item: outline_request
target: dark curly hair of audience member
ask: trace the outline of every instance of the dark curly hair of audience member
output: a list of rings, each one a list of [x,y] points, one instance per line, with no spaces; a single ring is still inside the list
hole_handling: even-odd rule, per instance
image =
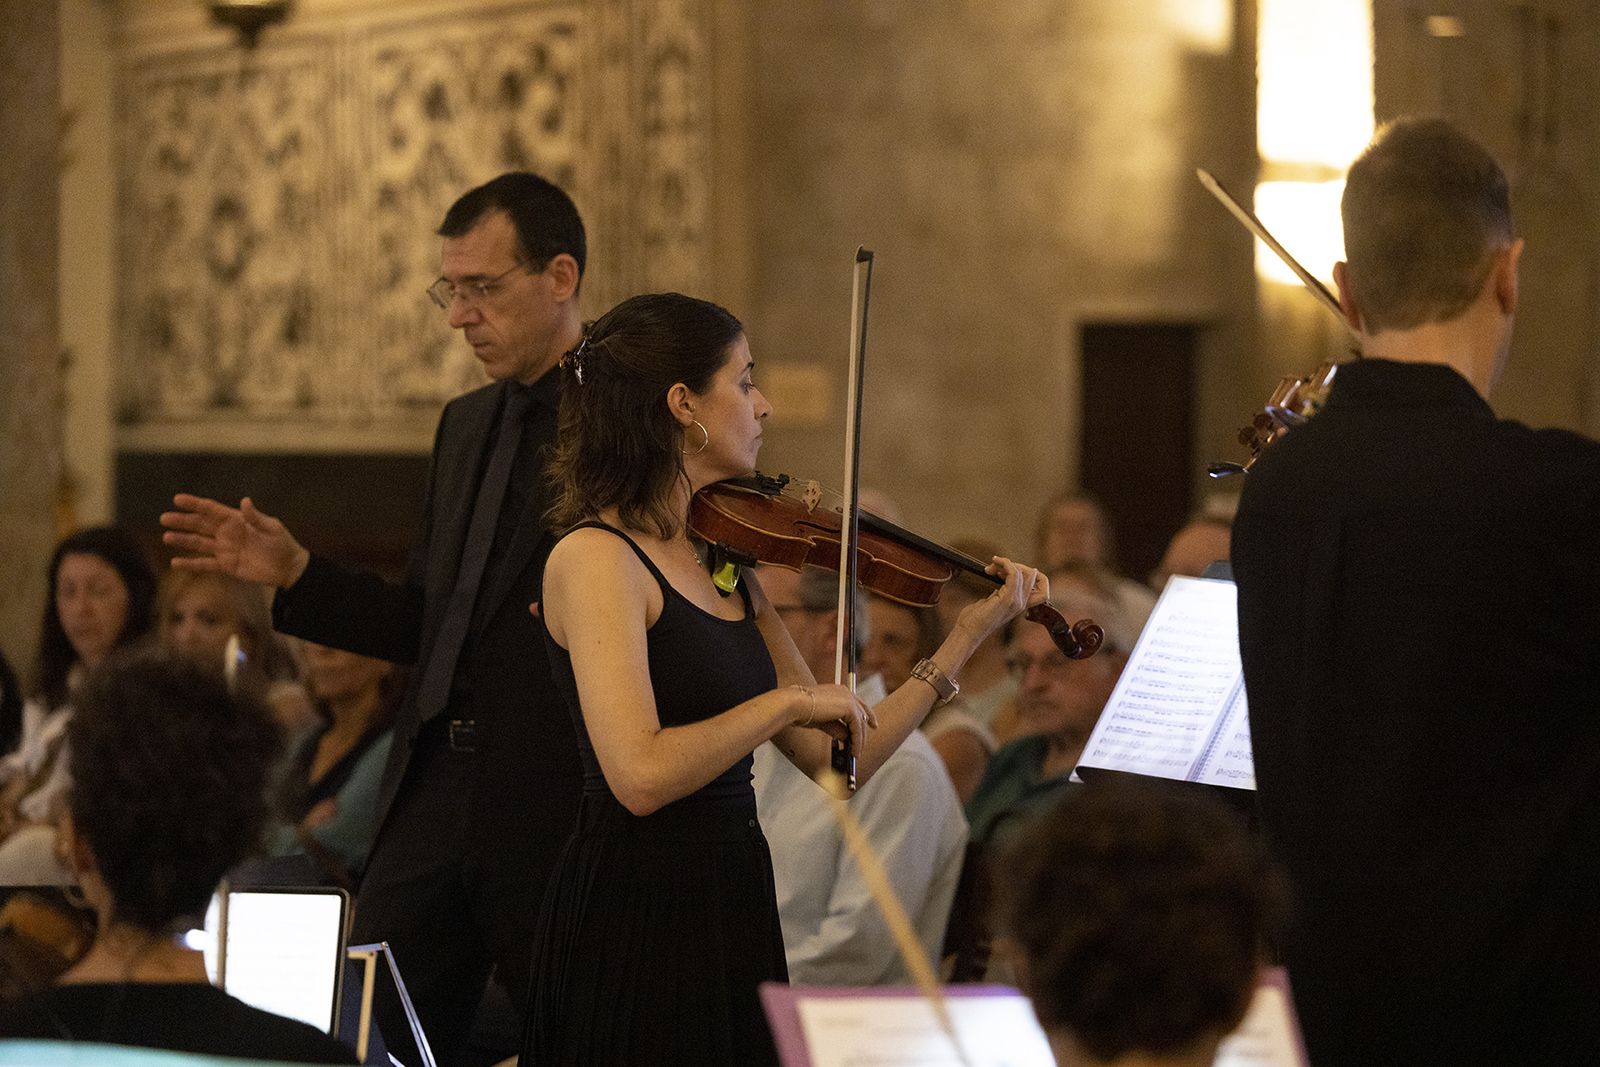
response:
[[[168,651],[146,649],[117,654],[89,679],[68,728],[69,765],[74,783],[68,804],[75,832],[88,846],[113,900],[115,919],[151,931],[165,931],[175,920],[200,914],[224,873],[255,848],[269,811],[264,789],[282,744],[267,708],[252,696],[231,693],[220,673],[189,664]]]
[[[1035,821],[1012,844],[998,889],[998,928],[1021,953],[1023,981],[1042,1026],[1054,1036],[1064,1031],[1089,1055],[1106,1062],[1133,1051],[1162,1055],[1193,1049],[1199,1041],[1216,1041],[1236,1028],[1249,1004],[1268,940],[1283,917],[1286,897],[1281,878],[1230,810],[1213,800],[1150,787],[1097,784],[1075,792]]]

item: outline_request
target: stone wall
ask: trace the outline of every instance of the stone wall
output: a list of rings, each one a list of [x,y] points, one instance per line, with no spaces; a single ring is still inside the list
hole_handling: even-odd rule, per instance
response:
[[[300,4],[291,23],[269,29],[253,52],[169,5],[128,9],[119,46],[119,414],[124,448],[280,451],[427,450],[440,404],[483,380],[480,368],[421,292],[436,276],[438,218],[460,192],[506,169],[536,169],[570,190],[590,224],[591,264],[584,293],[595,311],[638,289],[707,287],[712,194],[709,14],[701,0],[536,0],[384,6],[353,0]]]
[[[1466,0],[1452,5],[1462,36],[1436,36],[1423,16],[1400,5],[1376,4],[1376,106],[1379,120],[1409,113],[1437,113],[1459,124],[1492,151],[1511,177],[1517,229],[1527,242],[1522,262],[1521,295],[1511,360],[1493,403],[1498,413],[1540,426],[1561,426],[1600,435],[1600,107],[1600,9],[1587,0],[1547,0],[1513,5],[1491,0]]]
[[[571,184],[595,236],[585,307],[591,317],[634,290],[677,285],[724,301],[749,323],[762,382],[777,406],[762,465],[838,482],[851,255],[859,243],[877,251],[862,474],[904,503],[911,523],[941,537],[984,533],[1021,550],[1040,499],[1079,482],[1077,331],[1085,321],[1170,321],[1200,326],[1194,458],[1239,458],[1232,437],[1281,374],[1303,372],[1343,346],[1338,326],[1298,291],[1255,283],[1249,239],[1193,182],[1203,164],[1241,195],[1254,183],[1254,4],[1248,0],[968,3],[735,0],[304,0],[249,59],[188,0],[122,0],[111,7],[121,161],[101,185],[117,189],[118,337],[102,352],[74,351],[77,366],[119,367],[120,446],[143,451],[421,451],[442,399],[474,380],[477,371],[419,295],[437,256],[430,229],[455,192],[507,165],[532,164]],[[1418,9],[1376,4],[1378,112],[1445,111],[1485,140],[1512,169],[1528,252],[1516,355],[1499,406],[1529,421],[1600,429],[1597,308],[1595,14],[1583,0],[1456,4],[1465,38],[1434,38]]]
[[[24,676],[30,667],[46,585],[44,572],[55,538],[55,509],[62,461],[61,366],[57,303],[58,191],[56,180],[60,149],[58,18],[55,4],[0,0],[0,127],[0,379],[6,384],[0,391],[0,647]]]
[[[1248,239],[1199,187],[1192,172],[1202,163],[1242,190],[1254,177],[1252,25],[1225,4],[1225,40],[1196,43],[1184,6],[1150,0],[1095,4],[788,3],[758,0],[754,8],[751,88],[754,297],[747,309],[759,371],[779,409],[761,461],[838,484],[852,252],[861,243],[877,252],[862,460],[863,480],[899,499],[913,525],[945,537],[980,533],[1024,551],[1039,502],[1077,482],[1076,336],[1079,323],[1088,319],[1197,322],[1206,327],[1197,440],[1230,459],[1232,431],[1244,418],[1240,393],[1266,390],[1237,380],[1251,328],[1254,287]],[[818,380],[826,384],[829,403],[794,395]],[[1139,413],[1128,412],[1128,434],[1139,433]]]

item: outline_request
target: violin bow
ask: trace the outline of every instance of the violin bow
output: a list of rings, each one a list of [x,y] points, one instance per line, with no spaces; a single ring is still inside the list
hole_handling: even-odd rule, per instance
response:
[[[837,615],[835,682],[856,690],[857,674],[855,648],[855,590],[858,578],[859,514],[859,460],[867,321],[874,254],[863,246],[856,250],[853,276],[851,329],[847,394],[847,421],[844,452],[844,478]],[[832,744],[832,769],[845,779],[848,790],[852,792],[857,788],[856,763],[853,741],[848,738]]]
[[[855,612],[860,515],[858,498],[860,441],[867,319],[874,254],[863,246],[857,248],[854,265],[842,514],[835,666],[836,684],[848,684],[853,693],[856,687]],[[846,802],[857,786],[855,754],[850,740],[832,743],[832,770],[821,783],[850,854],[855,860],[920,993],[929,1001],[939,1025],[951,1042],[960,1065],[971,1067],[972,1062],[961,1041],[935,974],[903,906],[896,895],[881,860]]]
[[[1196,175],[1202,186],[1209,192],[1247,229],[1264,243],[1296,276],[1307,290],[1335,316],[1354,339],[1357,335],[1350,327],[1338,300],[1323,283],[1302,266],[1270,232],[1255,214],[1229,193],[1211,173],[1202,168],[1196,168]]]

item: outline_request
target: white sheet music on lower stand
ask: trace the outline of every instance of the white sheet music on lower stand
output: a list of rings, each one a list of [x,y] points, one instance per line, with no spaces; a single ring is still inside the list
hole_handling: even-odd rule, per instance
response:
[[[1133,651],[1079,761],[1080,766],[1247,789],[1255,788],[1246,701],[1238,643],[1236,591],[1233,582],[1179,576],[1170,579]]]
[[[939,1025],[930,1003],[915,994],[809,997],[801,990],[794,996],[810,1067],[963,1067]],[[1047,1039],[1027,999],[1018,991],[993,989],[980,996],[949,996],[945,1002],[973,1067],[1055,1067]],[[1269,971],[1257,988],[1250,1007],[1239,1027],[1221,1043],[1213,1067],[1307,1067],[1286,981],[1280,971]]]
[[[799,998],[797,1007],[813,1067],[962,1067],[962,1062],[939,1025],[931,1004],[918,996],[855,998]],[[971,1067],[1055,1067],[1050,1048],[1026,998],[1015,993],[1008,996],[951,997],[946,1000],[954,1027],[971,1059]]]

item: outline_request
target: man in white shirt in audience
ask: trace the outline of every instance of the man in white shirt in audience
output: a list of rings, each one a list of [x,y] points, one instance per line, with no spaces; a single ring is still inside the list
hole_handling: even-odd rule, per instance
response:
[[[779,909],[791,982],[815,985],[864,985],[909,983],[910,973],[844,841],[820,787],[803,775],[769,743],[756,749],[754,772],[759,815],[771,848]],[[927,955],[937,965],[967,839],[966,821],[942,761],[921,732],[915,730],[851,801],[850,808],[885,865],[891,885],[905,907]],[[800,574],[780,568],[762,567],[761,585],[819,680],[832,680],[837,622],[835,575],[815,569]],[[885,695],[875,675],[858,687],[868,705]],[[866,614],[857,610],[858,626]]]

